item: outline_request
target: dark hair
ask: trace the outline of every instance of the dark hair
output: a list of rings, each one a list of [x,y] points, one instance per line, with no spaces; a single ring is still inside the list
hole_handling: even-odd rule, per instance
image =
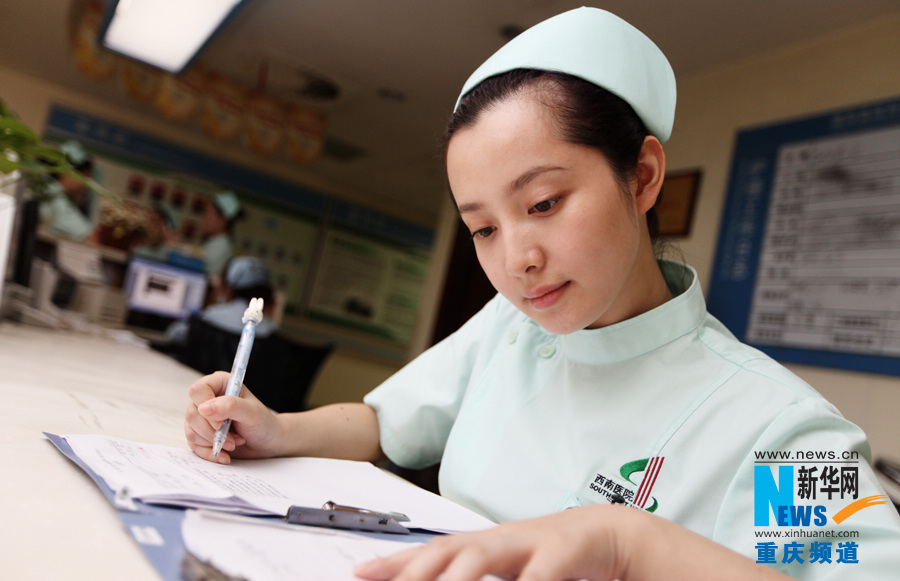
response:
[[[73,164],[67,155],[66,159],[75,171],[85,176],[91,177],[89,176],[93,173],[94,163],[92,158],[87,159],[78,164]],[[38,161],[44,165],[51,166],[56,166],[55,162],[47,158],[38,158]],[[64,175],[64,174],[57,172],[53,172],[49,174],[53,179],[58,179]]]
[[[627,102],[603,88],[577,77],[563,73],[531,69],[517,69],[486,79],[464,96],[448,123],[442,139],[442,152],[445,162],[450,140],[456,132],[474,125],[483,111],[496,106],[509,97],[533,88],[537,96],[555,115],[561,140],[597,149],[608,160],[622,191],[626,192],[636,173],[640,152],[645,138],[649,133],[644,123]],[[655,210],[651,208],[646,217],[651,237],[655,244],[658,237],[658,221]]]
[[[246,214],[243,207],[239,208],[238,212],[235,216],[228,218],[219,206],[210,199],[210,204],[214,209],[218,215],[222,217],[226,222],[225,231],[233,237],[236,223],[244,218]]]

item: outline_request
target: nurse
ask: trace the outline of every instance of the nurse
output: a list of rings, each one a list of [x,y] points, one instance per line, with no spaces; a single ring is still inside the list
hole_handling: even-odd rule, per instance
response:
[[[250,300],[256,298],[263,299],[265,318],[257,325],[256,336],[262,338],[272,335],[277,329],[278,325],[273,316],[276,310],[275,295],[271,282],[269,269],[265,261],[257,257],[243,256],[236,256],[229,261],[224,271],[221,302],[207,306],[198,315],[200,319],[221,330],[240,336],[243,329],[242,318]],[[166,330],[167,346],[173,348],[181,348],[186,344],[189,332],[189,320],[180,320],[172,323]]]
[[[204,238],[203,249],[206,273],[215,289],[221,289],[221,277],[225,267],[234,254],[233,229],[236,222],[242,215],[241,205],[236,195],[230,191],[223,191],[215,194],[209,202],[205,204],[202,219],[202,225]]]
[[[581,8],[556,16],[519,35],[489,59],[466,82],[445,134],[444,151],[451,192],[483,268],[499,294],[453,335],[424,353],[357,403],[328,406],[298,414],[271,415],[246,389],[241,398],[222,397],[228,373],[209,375],[191,386],[185,426],[188,443],[197,455],[211,460],[212,433],[226,417],[235,427],[218,459],[297,455],[377,460],[385,456],[401,467],[418,468],[440,463],[440,494],[501,523],[542,517],[549,520],[499,527],[487,537],[460,537],[358,573],[371,578],[433,579],[447,567],[447,579],[478,579],[481,572],[516,573],[537,553],[536,544],[557,542],[560,568],[546,579],[583,577],[585,569],[563,569],[567,563],[597,558],[591,577],[638,576],[638,571],[618,568],[623,559],[641,559],[661,570],[701,575],[721,565],[723,578],[775,573],[774,568],[800,578],[889,578],[896,572],[900,522],[869,465],[866,436],[813,389],[763,353],[742,344],[708,312],[694,269],[655,255],[653,209],[666,172],[663,145],[672,132],[675,109],[675,78],[666,58],[653,42],[626,22],[603,10]],[[838,558],[838,546],[759,537],[759,531],[806,532],[835,537],[852,528],[866,559]],[[790,473],[756,461],[768,453],[827,450],[856,462],[829,466],[797,463]],[[826,517],[782,523],[780,505],[793,501]],[[855,500],[879,499],[854,514],[852,526],[830,519]],[[807,499],[792,492],[804,470]],[[826,487],[810,491],[810,480],[827,473]],[[627,506],[609,507],[612,498]]]
[[[46,199],[41,202],[39,213],[42,226],[52,233],[79,242],[83,241],[90,237],[94,229],[93,219],[94,203],[94,195],[86,183],[65,175],[53,175],[45,187]],[[68,141],[60,145],[60,149],[65,155],[67,160],[76,171],[87,178],[91,177],[94,167],[93,159],[86,149],[79,143],[74,141]]]
[[[173,251],[177,248],[179,219],[177,213],[170,207],[160,204],[154,204],[147,213],[147,233],[140,245],[132,248],[131,254],[162,262],[166,262]]]

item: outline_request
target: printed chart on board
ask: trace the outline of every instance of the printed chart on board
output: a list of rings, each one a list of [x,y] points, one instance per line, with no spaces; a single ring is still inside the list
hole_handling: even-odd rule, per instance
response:
[[[900,97],[740,130],[737,136],[712,275],[707,294],[709,311],[742,340],[756,346],[779,361],[801,363],[900,375]]]
[[[777,161],[750,314],[748,337],[754,343],[861,352],[900,357],[900,126],[888,129],[795,143],[781,147]]]

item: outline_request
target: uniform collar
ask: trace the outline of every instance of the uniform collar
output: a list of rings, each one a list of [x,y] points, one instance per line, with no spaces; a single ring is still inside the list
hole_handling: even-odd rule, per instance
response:
[[[620,362],[640,356],[675,340],[700,326],[706,315],[706,307],[696,272],[691,266],[662,260],[660,266],[667,283],[674,296],[669,301],[650,311],[613,325],[598,329],[583,330],[558,337],[567,358],[574,361],[592,364],[604,364]]]

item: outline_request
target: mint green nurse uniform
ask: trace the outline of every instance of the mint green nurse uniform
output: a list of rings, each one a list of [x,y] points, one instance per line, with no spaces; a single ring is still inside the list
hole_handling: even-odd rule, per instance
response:
[[[439,481],[441,494],[498,522],[541,516],[571,507],[622,500],[628,505],[663,516],[756,560],[767,563],[796,577],[813,579],[896,578],[900,571],[900,518],[891,503],[869,506],[836,525],[830,518],[854,500],[884,493],[868,463],[869,450],[865,435],[806,383],[763,353],[740,342],[708,312],[694,269],[663,261],[663,271],[674,298],[656,309],[608,327],[558,336],[544,330],[498,294],[455,334],[428,350],[364,398],[378,413],[382,449],[395,464],[413,469],[441,462]],[[794,504],[810,506],[807,526],[778,526],[767,501],[767,525],[754,522],[754,475],[762,476],[761,489],[772,494],[771,481],[781,485],[779,466],[793,466]],[[856,456],[856,463],[757,463],[757,455],[776,452],[833,452],[840,459]],[[856,538],[823,537],[771,538],[761,533],[792,530],[811,533],[859,531]],[[817,498],[800,498],[800,485],[816,475],[824,477],[813,486]],[[829,478],[842,468],[857,468],[838,477],[843,493],[833,491]],[[769,470],[769,478],[755,470],[756,465]],[[802,521],[805,508],[793,509]]]
[[[210,279],[216,279],[222,274],[229,261],[234,256],[234,245],[230,236],[226,233],[222,233],[208,238],[203,245],[203,251],[205,266],[205,272]]]

